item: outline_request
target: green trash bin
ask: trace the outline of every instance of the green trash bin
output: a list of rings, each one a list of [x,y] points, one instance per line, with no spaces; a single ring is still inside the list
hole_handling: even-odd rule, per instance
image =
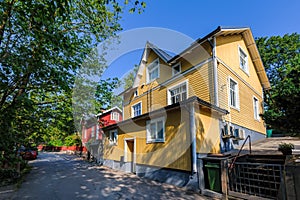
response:
[[[272,129],[267,129],[267,138],[270,138],[272,135]]]
[[[214,191],[217,192],[221,192],[221,188],[220,165],[216,163],[207,162],[207,164],[205,166],[207,170],[207,177],[209,189]]]

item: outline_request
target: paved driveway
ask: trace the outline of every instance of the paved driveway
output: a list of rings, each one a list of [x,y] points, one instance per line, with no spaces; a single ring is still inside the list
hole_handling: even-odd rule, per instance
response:
[[[132,174],[128,174],[102,167],[93,165],[73,155],[69,155],[53,153],[40,153],[38,159],[30,162],[33,167],[31,173],[27,175],[26,179],[19,189],[11,193],[0,193],[0,198],[17,200],[22,199],[40,199],[44,200],[77,199],[163,199],[209,199],[195,193],[186,191],[171,185],[158,183],[150,180],[140,178]]]
[[[279,151],[278,150],[278,145],[281,143],[290,143],[294,144],[295,148],[293,151],[293,154],[300,155],[300,138],[294,137],[273,137],[271,138],[266,138],[261,140],[254,143],[253,143],[251,148],[253,152],[253,154],[270,154],[274,155],[278,154],[282,155],[283,154]],[[249,147],[247,143],[243,149],[245,150],[249,150]]]

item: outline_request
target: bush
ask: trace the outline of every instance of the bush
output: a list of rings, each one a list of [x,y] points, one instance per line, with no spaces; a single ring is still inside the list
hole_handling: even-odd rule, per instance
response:
[[[59,140],[52,140],[47,144],[50,146],[54,146],[59,147],[63,146],[63,141],[58,139]]]
[[[70,135],[66,137],[64,141],[64,145],[67,146],[75,146],[80,145],[81,142],[79,136],[77,135]]]

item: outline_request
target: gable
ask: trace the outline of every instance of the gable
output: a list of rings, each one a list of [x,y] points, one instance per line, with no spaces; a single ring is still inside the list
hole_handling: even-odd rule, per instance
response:
[[[172,57],[165,52],[149,42],[146,43],[144,50],[135,79],[133,85],[129,90],[136,88],[140,85],[144,83],[146,84],[146,80],[141,81],[142,78],[146,79],[145,74],[145,68],[149,62],[149,56],[152,50],[165,64],[170,66],[178,61],[178,59],[185,57],[183,56],[188,56],[191,52],[196,51],[198,44],[203,44],[208,42],[214,37],[221,38],[219,37],[232,38],[236,37],[244,41],[240,43],[244,47],[244,51],[248,51],[249,55],[253,64],[256,73],[257,73],[260,83],[264,89],[270,89],[270,84],[267,76],[261,59],[253,37],[250,28],[226,28],[218,27],[217,29],[207,35],[203,38],[197,40],[190,46],[184,50],[184,51],[177,55]],[[124,91],[125,93],[128,91]]]
[[[155,59],[158,58],[160,59],[160,63],[162,60],[163,62],[166,66],[168,62],[172,57],[164,51],[160,49],[154,45],[149,42],[147,42],[145,46],[139,66],[132,88],[136,88],[137,87],[142,83],[146,83],[145,70],[146,72],[145,67]]]

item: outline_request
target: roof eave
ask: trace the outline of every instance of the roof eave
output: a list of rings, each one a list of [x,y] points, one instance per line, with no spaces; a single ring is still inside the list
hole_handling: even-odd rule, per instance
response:
[[[148,119],[150,115],[152,117],[161,114],[162,112],[174,110],[181,106],[186,105],[193,102],[197,103],[201,106],[203,106],[212,110],[220,114],[221,115],[225,115],[230,113],[226,110],[216,106],[199,98],[200,97],[193,96],[188,99],[184,101],[173,104],[151,112],[132,118],[122,121],[116,124],[113,124],[109,126],[103,127],[103,130],[115,128],[120,125],[125,125],[123,124],[131,123],[138,120]]]

